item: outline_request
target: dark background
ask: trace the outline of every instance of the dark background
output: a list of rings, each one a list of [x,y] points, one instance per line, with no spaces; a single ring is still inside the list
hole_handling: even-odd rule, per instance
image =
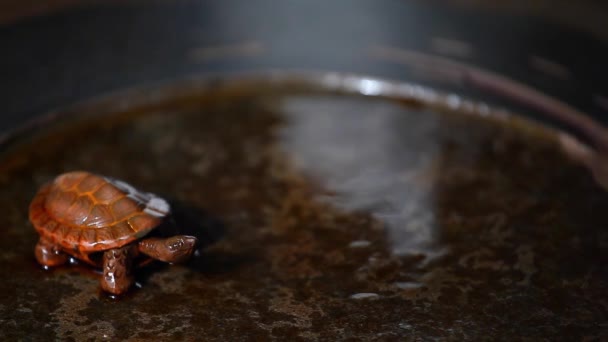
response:
[[[437,38],[466,43],[474,49],[470,56],[447,56],[533,86],[605,122],[608,110],[601,105],[608,96],[608,50],[606,29],[601,24],[606,17],[605,5],[591,1],[574,4],[566,2],[514,2],[508,5],[484,5],[471,0],[446,3],[390,0],[368,1],[222,1],[90,2],[76,6],[72,0],[45,4],[6,2],[0,16],[0,40],[2,47],[0,58],[0,101],[3,105],[0,131],[22,124],[33,116],[105,93],[152,82],[168,82],[188,76],[209,73],[275,69],[320,70],[355,72],[378,77],[411,81],[488,100],[492,104],[506,104],[499,98],[457,85],[425,78],[400,65],[376,59],[370,52],[376,45],[434,54],[433,43]],[[567,69],[567,77],[560,79],[531,68],[530,61],[536,55]]]

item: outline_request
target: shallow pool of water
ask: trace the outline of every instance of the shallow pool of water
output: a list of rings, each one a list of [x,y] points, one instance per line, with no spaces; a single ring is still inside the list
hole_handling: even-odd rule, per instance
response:
[[[9,149],[0,157],[0,227],[0,293],[0,335],[5,339],[31,338],[82,339],[126,339],[281,340],[396,340],[403,337],[473,339],[522,337],[555,339],[588,337],[608,338],[607,309],[608,195],[596,186],[588,172],[565,159],[548,133],[519,129],[507,122],[443,113],[386,99],[326,93],[254,91],[236,94],[227,93],[104,116],[46,130]],[[144,190],[161,194],[172,202],[176,224],[186,232],[195,233],[205,242],[197,256],[185,265],[152,264],[136,271],[137,287],[119,301],[99,292],[98,274],[78,264],[47,271],[36,264],[33,251],[38,236],[27,220],[27,207],[38,187],[61,172],[80,169],[123,179]]]

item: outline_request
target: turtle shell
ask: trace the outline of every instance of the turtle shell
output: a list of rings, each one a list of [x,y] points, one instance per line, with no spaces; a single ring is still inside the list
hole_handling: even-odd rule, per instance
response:
[[[125,182],[82,171],[63,174],[41,187],[31,203],[29,214],[30,220],[40,235],[55,243],[67,252],[82,255],[123,246],[144,236],[159,225],[169,213],[170,209],[167,202],[154,194],[141,192]]]

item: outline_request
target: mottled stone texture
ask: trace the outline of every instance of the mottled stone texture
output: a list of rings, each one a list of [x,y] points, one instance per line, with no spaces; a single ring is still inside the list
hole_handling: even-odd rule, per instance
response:
[[[510,125],[485,122],[403,106],[386,100],[349,97],[270,93],[251,96],[219,96],[199,102],[194,100],[58,127],[5,152],[0,162],[0,224],[0,339],[70,340],[179,339],[240,341],[259,340],[388,340],[449,338],[463,340],[528,338],[532,340],[580,339],[584,337],[608,338],[607,305],[608,195],[597,188],[587,172],[564,159],[545,134],[519,130]],[[27,220],[27,206],[39,185],[66,170],[85,169],[121,179],[172,199],[177,227],[206,241],[204,248],[187,265],[169,266],[154,263],[134,271],[139,287],[118,301],[100,293],[97,273],[85,266],[74,265],[47,271],[36,265],[33,251],[38,236]]]

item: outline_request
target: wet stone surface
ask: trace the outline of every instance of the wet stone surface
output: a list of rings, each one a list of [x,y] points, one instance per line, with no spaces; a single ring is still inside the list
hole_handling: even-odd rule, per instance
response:
[[[608,195],[595,186],[589,173],[565,160],[548,139],[498,124],[413,108],[385,100],[344,96],[302,94],[228,97],[131,113],[64,127],[33,139],[29,144],[5,153],[0,162],[1,207],[0,224],[0,336],[2,340],[28,339],[95,340],[143,339],[260,340],[385,340],[450,338],[469,339],[526,337],[531,339],[608,338],[607,308]],[[137,270],[138,287],[118,301],[99,293],[98,274],[87,267],[75,265],[46,271],[37,265],[32,252],[38,237],[27,220],[27,207],[38,186],[62,172],[83,169],[115,177],[172,199],[177,225],[207,241],[196,257],[185,265],[152,264]]]

